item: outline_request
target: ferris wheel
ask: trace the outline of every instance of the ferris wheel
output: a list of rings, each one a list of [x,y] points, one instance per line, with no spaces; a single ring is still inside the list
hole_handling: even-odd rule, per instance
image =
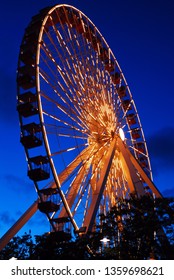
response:
[[[65,232],[66,225],[72,225],[76,233],[87,233],[92,231],[94,226],[101,214],[105,213],[115,205],[117,198],[128,198],[133,191],[140,196],[148,192],[160,196],[159,192],[152,182],[152,175],[149,157],[141,122],[130,90],[123,73],[113,53],[100,32],[90,19],[79,10],[69,5],[56,5],[56,6],[43,9],[39,14],[33,17],[25,32],[20,49],[17,76],[17,108],[20,120],[21,142],[24,146],[28,165],[28,176],[34,183],[38,198],[38,209],[47,215],[53,231],[59,233]]]

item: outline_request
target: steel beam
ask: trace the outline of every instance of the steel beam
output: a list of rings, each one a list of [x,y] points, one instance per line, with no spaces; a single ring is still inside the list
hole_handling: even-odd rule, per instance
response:
[[[106,154],[103,159],[104,165],[102,169],[101,175],[96,185],[96,189],[93,193],[92,200],[88,211],[86,216],[85,217],[83,226],[86,227],[86,232],[91,232],[92,230],[95,219],[99,206],[105,186],[110,168],[115,152],[116,142],[116,137],[111,143],[107,153]]]

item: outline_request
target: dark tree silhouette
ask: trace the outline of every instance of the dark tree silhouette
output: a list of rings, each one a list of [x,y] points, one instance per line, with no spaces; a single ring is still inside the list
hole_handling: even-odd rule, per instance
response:
[[[33,253],[33,252],[35,245],[32,239],[31,233],[27,234],[26,232],[24,235],[20,237],[18,236],[13,237],[13,238],[5,247],[5,248],[0,251],[0,259],[3,260],[7,260],[13,258],[13,257],[18,259],[23,260],[30,258],[30,257]]]
[[[134,260],[153,259],[174,259],[174,200],[165,198],[161,199],[154,199],[149,196],[144,196],[140,198],[133,196],[129,200],[118,199],[116,204],[109,213],[100,215],[100,223],[95,225],[95,231],[87,235],[72,239],[68,238],[61,238],[60,233],[54,233],[46,234],[32,238],[31,233],[25,234],[21,237],[14,237],[0,253],[0,259],[9,259],[13,257],[20,259],[39,259],[43,260],[50,259],[63,259],[67,260],[78,259],[130,259]],[[106,236],[110,241],[104,244],[100,241]]]
[[[129,200],[124,199],[119,199],[116,204],[107,215],[100,215],[100,225],[96,225],[96,236],[95,240],[101,239],[105,236],[110,240],[107,247],[106,245],[102,250],[95,248],[96,251],[102,251],[103,258],[126,259],[146,259],[150,258],[161,259],[174,259],[173,244],[174,246],[174,204],[173,199],[154,199],[149,196],[144,196],[138,199],[136,196],[132,196]],[[93,243],[98,244],[94,240]]]

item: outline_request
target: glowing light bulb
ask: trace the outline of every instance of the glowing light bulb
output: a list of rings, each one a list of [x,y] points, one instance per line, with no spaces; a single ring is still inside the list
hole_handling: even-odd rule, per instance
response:
[[[119,135],[122,141],[126,140],[125,139],[125,136],[124,132],[122,128],[119,128]]]
[[[103,242],[105,244],[111,240],[105,237],[99,241]]]

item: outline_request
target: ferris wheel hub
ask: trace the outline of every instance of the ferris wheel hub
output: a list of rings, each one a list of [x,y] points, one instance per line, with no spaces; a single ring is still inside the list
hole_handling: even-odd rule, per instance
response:
[[[149,158],[145,140],[138,114],[128,86],[117,60],[102,35],[93,23],[80,10],[68,5],[57,5],[52,8],[41,10],[39,14],[33,17],[24,35],[20,50],[17,75],[18,92],[17,107],[20,119],[21,135],[20,141],[24,146],[28,162],[28,176],[33,181],[40,200],[39,210],[46,214],[54,231],[61,231],[66,228],[67,222],[71,222],[76,231],[83,228],[83,220],[87,220],[87,226],[92,228],[92,224],[100,211],[99,206],[107,212],[115,202],[115,197],[129,197],[129,184],[134,189],[133,183],[138,179],[133,181],[131,176],[125,176],[127,168],[132,168],[127,174],[134,172],[126,148],[130,149],[132,154],[135,158],[135,165],[138,161],[137,171],[140,166],[151,177],[151,172]],[[69,220],[61,221],[68,216]],[[90,210],[93,204],[93,214]],[[93,217],[91,221],[89,217]]]

